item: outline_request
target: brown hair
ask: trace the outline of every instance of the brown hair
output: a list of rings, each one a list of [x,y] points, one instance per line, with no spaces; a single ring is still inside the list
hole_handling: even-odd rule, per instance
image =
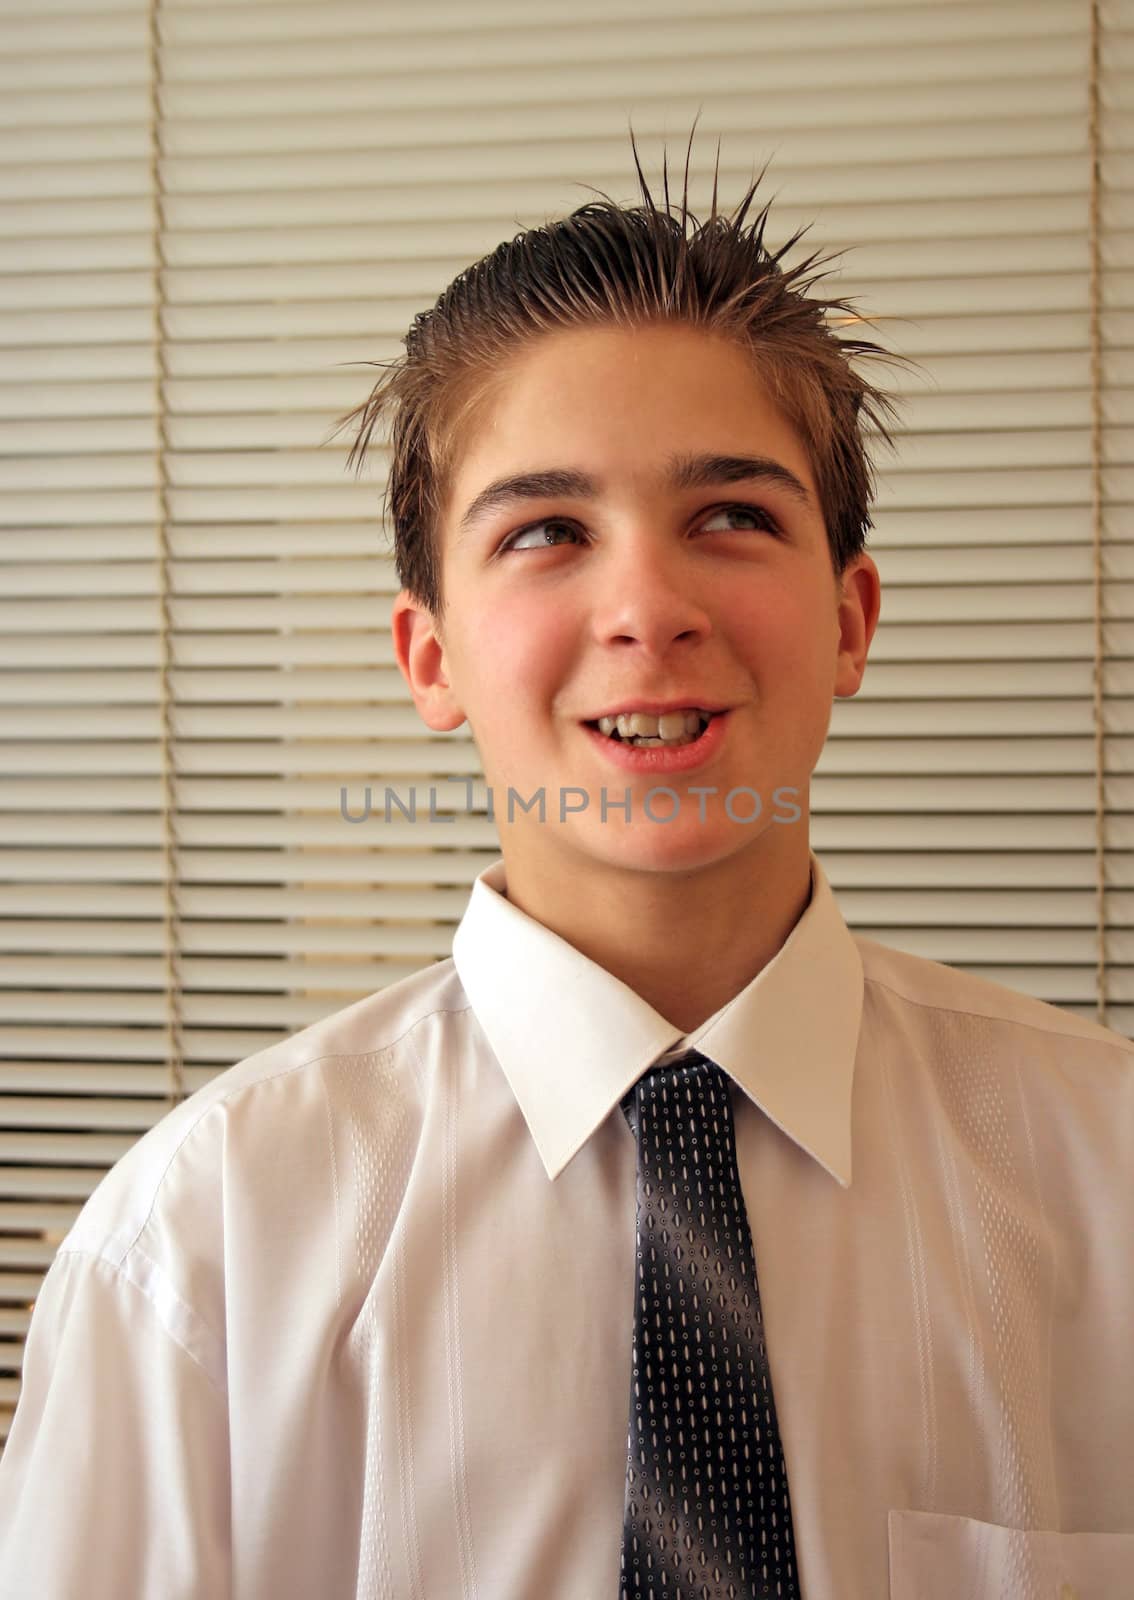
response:
[[[733,340],[748,353],[807,449],[817,483],[836,577],[864,547],[875,480],[861,430],[864,417],[893,449],[886,419],[897,417],[892,398],[852,370],[848,357],[864,355],[904,361],[868,340],[835,337],[826,324],[830,312],[841,311],[851,323],[863,320],[848,300],[808,298],[806,291],[829,273],[811,270],[837,258],[812,255],[788,272],[778,262],[808,230],[801,228],[773,255],[763,243],[769,203],[745,229],[743,220],[767,168],[762,169],[731,218],[717,216],[718,143],[711,216],[702,226],[688,210],[688,149],[680,218],[671,212],[667,169],[663,155],[665,212],[659,212],[646,184],[631,127],[631,142],[644,204],[622,207],[606,195],[545,226],[523,231],[459,273],[430,310],[417,314],[404,340],[406,358],[379,364],[387,369],[364,402],[338,421],[336,432],[357,421],[358,431],[347,462],[359,470],[378,420],[392,414],[392,454],[384,502],[393,512],[396,568],[400,584],[440,622],[445,602],[441,584],[440,521],[467,433],[514,359],[543,336],[564,328],[605,325],[635,328],[664,320],[692,325]]]

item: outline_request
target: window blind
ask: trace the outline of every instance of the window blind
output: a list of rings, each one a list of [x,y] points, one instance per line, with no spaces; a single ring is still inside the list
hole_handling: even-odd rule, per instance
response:
[[[813,788],[813,836],[851,926],[891,944],[992,977],[1134,1035],[1132,344],[1134,325],[1134,0],[895,4],[885,0],[579,0],[550,6],[198,0],[4,0],[0,15],[0,746],[0,1439],[15,1405],[29,1311],[55,1249],[101,1175],[181,1097],[254,1050],[447,954],[472,878],[499,850],[472,740],[423,728],[394,663],[387,619],[397,577],[378,521],[387,455],[376,445],[368,477],[354,482],[332,424],[370,389],[369,361],[395,358],[408,323],[462,267],[514,232],[585,203],[588,183],[636,204],[627,115],[659,194],[662,144],[678,169],[697,110],[689,200],[707,216],[719,134],[722,204],[730,208],[767,156],[776,240],[812,221],[803,249],[852,247],[831,287],[873,319],[872,337],[921,361],[925,375],[875,374],[904,395],[898,456],[881,455],[872,550],[883,577],[883,614],[860,695],[838,703]],[[384,786],[418,802],[418,820],[381,816]],[[371,821],[345,822],[341,798],[358,815],[368,781],[376,794]]]

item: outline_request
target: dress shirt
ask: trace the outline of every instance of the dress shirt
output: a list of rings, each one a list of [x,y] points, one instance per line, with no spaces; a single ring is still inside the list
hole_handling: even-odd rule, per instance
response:
[[[148,1131],[99,1184],[56,1254],[31,1318],[19,1404],[0,1469],[0,1597],[16,1600],[618,1600],[634,1297],[636,1146],[619,1101],[664,1054],[696,1047],[730,1075],[739,1168],[755,1249],[804,1600],[1113,1600],[1134,1594],[1134,1046],[1117,1033],[1009,989],[851,933],[814,853],[809,903],[774,959],[706,1024],[684,1036],[629,988],[507,900],[502,860],[480,874],[447,959],[341,1010],[224,1071]]]

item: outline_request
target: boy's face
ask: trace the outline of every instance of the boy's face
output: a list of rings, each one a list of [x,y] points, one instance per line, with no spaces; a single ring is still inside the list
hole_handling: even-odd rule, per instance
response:
[[[425,723],[437,731],[470,723],[490,786],[507,870],[532,882],[617,872],[759,871],[776,856],[807,860],[810,779],[827,734],[833,698],[857,691],[880,606],[877,569],[865,553],[849,567],[839,592],[808,453],[737,348],[698,329],[669,325],[634,331],[592,329],[553,333],[517,360],[480,419],[458,466],[440,532],[446,613],[440,625],[403,592],[394,603],[393,628],[397,658]],[[657,702],[727,710],[702,761],[682,771],[628,772],[587,723],[612,709]],[[768,458],[799,482],[754,478],[675,488],[667,481],[671,457],[705,456]],[[480,495],[499,480],[552,469],[584,474],[595,481],[596,493],[554,492],[497,503],[465,527],[462,521]],[[543,789],[547,820],[518,806],[508,820],[508,786],[526,801]]]

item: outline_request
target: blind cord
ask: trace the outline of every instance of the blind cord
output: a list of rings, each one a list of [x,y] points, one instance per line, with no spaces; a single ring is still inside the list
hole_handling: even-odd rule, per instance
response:
[[[1089,203],[1088,213],[1092,519],[1094,593],[1094,652],[1093,703],[1096,789],[1095,794],[1095,846],[1097,947],[1096,998],[1098,1022],[1107,1027],[1107,987],[1105,713],[1104,692],[1105,646],[1103,608],[1103,439],[1101,299],[1102,295],[1100,77],[1100,0],[1092,0],[1090,11],[1090,38],[1088,84],[1088,139],[1090,162]]]
[[[168,457],[169,451],[165,350],[165,200],[162,170],[161,50],[158,0],[149,0],[149,121],[151,217],[154,401],[156,425],[155,467],[158,498],[156,527],[159,612],[159,682],[164,934],[165,1056],[170,1080],[167,1098],[174,1107],[188,1094],[184,1073],[179,848],[177,825],[177,762],[174,724],[173,648]]]

